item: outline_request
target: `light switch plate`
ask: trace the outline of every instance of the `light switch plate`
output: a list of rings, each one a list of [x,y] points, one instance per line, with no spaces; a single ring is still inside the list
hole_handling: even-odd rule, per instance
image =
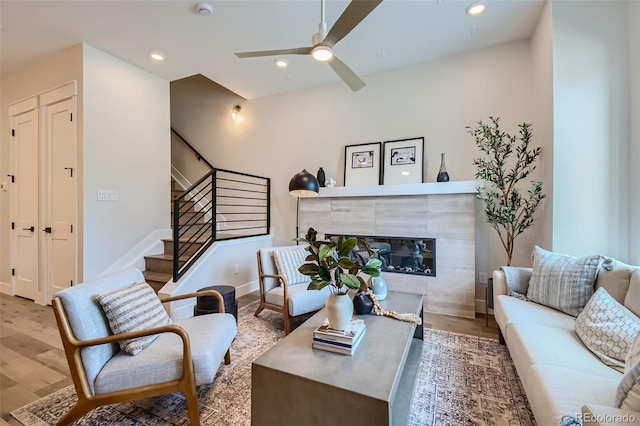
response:
[[[98,189],[97,192],[97,199],[100,201],[118,201],[119,199],[119,194],[117,190],[112,190]]]

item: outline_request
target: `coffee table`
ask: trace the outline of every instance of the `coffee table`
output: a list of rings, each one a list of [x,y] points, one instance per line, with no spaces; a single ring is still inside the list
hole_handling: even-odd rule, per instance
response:
[[[304,426],[350,425],[405,425],[418,364],[422,351],[422,326],[372,314],[356,316],[366,321],[366,335],[352,357],[312,348],[312,334],[314,329],[326,319],[324,308],[252,363],[252,406],[251,425],[287,425]],[[414,313],[422,317],[423,307],[423,296],[394,292],[389,292],[387,298],[379,303],[386,310],[393,310],[399,313]]]

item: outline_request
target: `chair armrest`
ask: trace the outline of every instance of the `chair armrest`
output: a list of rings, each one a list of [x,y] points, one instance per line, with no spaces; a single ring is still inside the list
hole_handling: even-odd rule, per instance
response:
[[[159,334],[167,332],[171,332],[179,335],[183,341],[189,344],[189,337],[185,330],[180,326],[176,324],[170,324],[162,326],[138,331],[111,335],[100,338],[88,340],[78,340],[74,338],[71,342],[74,345],[78,347],[87,347],[110,343],[116,343],[123,340],[132,339],[150,335]]]
[[[208,296],[215,296],[218,300],[219,313],[225,313],[225,305],[224,300],[221,294],[215,290],[211,289],[207,290],[190,293],[168,297],[160,300],[162,304],[163,303],[186,299],[195,297]]]
[[[282,285],[286,286],[288,285],[286,279],[283,275],[277,274],[264,274],[263,272],[262,277],[273,278],[275,278],[279,280],[282,284]]]
[[[496,305],[495,300],[498,295],[508,295],[508,289],[506,281],[506,276],[502,270],[495,270],[493,273],[493,286],[494,308]]]
[[[592,404],[587,404],[581,408],[581,417],[584,426],[610,426],[623,424],[628,425],[640,424],[640,413],[612,407]]]

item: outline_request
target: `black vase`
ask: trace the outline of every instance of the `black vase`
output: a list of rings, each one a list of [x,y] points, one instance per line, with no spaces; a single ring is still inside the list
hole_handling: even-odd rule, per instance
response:
[[[441,164],[438,175],[437,176],[437,182],[449,182],[450,178],[448,173],[446,169],[445,160],[445,154],[441,152]]]
[[[361,315],[368,314],[372,311],[373,307],[373,302],[368,294],[361,293],[357,293],[353,298],[354,310],[356,314]]]
[[[320,187],[325,187],[325,183],[326,179],[325,173],[322,167],[320,167],[317,173],[317,179],[319,183]]]

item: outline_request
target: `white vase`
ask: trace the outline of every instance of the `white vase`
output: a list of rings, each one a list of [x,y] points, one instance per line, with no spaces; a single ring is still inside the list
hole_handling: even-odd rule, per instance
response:
[[[386,282],[382,276],[376,277],[371,277],[371,285],[373,292],[378,300],[384,300],[387,295],[387,286]]]
[[[353,314],[353,303],[348,294],[330,295],[325,304],[326,312],[330,328],[338,330],[345,330],[349,327]]]

